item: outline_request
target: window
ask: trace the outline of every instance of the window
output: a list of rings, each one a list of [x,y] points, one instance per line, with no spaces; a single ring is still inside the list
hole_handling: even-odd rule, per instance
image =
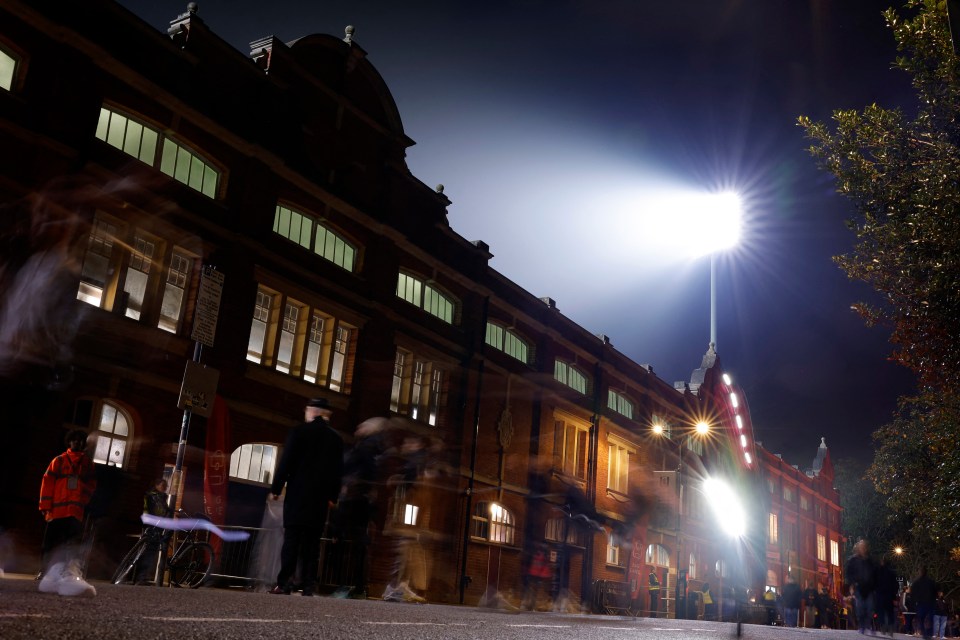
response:
[[[255,300],[248,343],[247,360],[338,392],[349,393],[357,333],[357,329],[306,303],[299,301],[260,284]]]
[[[81,269],[80,282],[77,293],[77,300],[110,311],[120,311],[126,317],[139,322],[150,323],[170,333],[178,333],[182,327],[186,297],[197,258],[184,250],[138,228],[129,229],[118,221],[98,211],[92,224]]]
[[[783,486],[783,500],[787,502],[794,502],[794,493],[792,488],[788,486]]]
[[[396,295],[406,301],[418,307],[449,324],[453,324],[454,320],[455,303],[452,298],[442,293],[432,285],[413,276],[401,272],[398,276]]]
[[[582,530],[578,527],[573,525],[568,517],[562,516],[555,518],[549,519],[545,524],[544,536],[545,540],[558,543],[564,542],[564,534],[566,537],[566,544],[579,547],[586,547],[586,537]]]
[[[768,478],[766,482],[767,482],[767,486],[769,493],[774,494],[776,493],[776,485],[775,481],[771,478]]]
[[[95,135],[99,139],[133,157],[160,170],[176,180],[213,199],[217,196],[220,177],[220,173],[211,162],[182,144],[171,139],[152,127],[111,109],[102,106]],[[158,158],[158,149],[162,150]]]
[[[646,554],[646,564],[661,567],[670,567],[670,555],[668,550],[663,545],[657,544],[652,544],[647,547]]]
[[[723,578],[730,578],[730,568],[727,562],[721,559],[716,562],[715,567],[716,575],[717,575]]]
[[[555,452],[557,467],[565,474],[581,480],[585,480],[587,471],[588,439],[588,427],[584,424],[576,423],[565,420],[559,419],[555,421]]]
[[[528,355],[530,350],[527,342],[515,334],[513,330],[488,321],[486,329],[486,335],[485,340],[487,344],[497,349],[526,364],[529,364]]]
[[[611,438],[608,443],[608,489],[623,494],[628,494],[629,476],[630,456],[636,454],[636,449],[629,446],[617,439]]]
[[[830,561],[831,565],[838,566],[840,565],[839,548],[839,543],[835,540],[830,540]]]
[[[770,513],[769,516],[768,535],[770,544],[777,544],[779,539],[778,522],[778,515]]]
[[[127,453],[127,445],[131,438],[131,422],[126,413],[119,406],[108,401],[103,401],[99,409],[98,429],[95,433],[96,439],[95,451],[93,457],[94,463],[121,468],[125,464]]]
[[[623,395],[611,389],[608,392],[608,407],[620,414],[630,419],[633,419],[634,413],[634,406],[632,402]]]
[[[687,579],[698,579],[698,575],[696,557],[692,552],[689,556],[688,571]]]
[[[800,508],[805,511],[810,511],[810,503],[809,499],[806,495],[800,494]]]
[[[515,527],[515,520],[513,514],[500,504],[493,502],[480,502],[475,506],[472,518],[471,537],[496,543],[511,545],[514,543]]]
[[[559,360],[555,360],[554,375],[555,379],[573,389],[584,395],[587,393],[587,380],[586,376],[572,365]]]
[[[446,372],[434,362],[422,358],[409,351],[398,348],[396,352],[391,395],[391,410],[398,413],[437,427],[440,417],[440,413],[446,402]]]
[[[16,73],[18,59],[10,53],[2,48],[0,48],[0,88],[11,92],[13,88],[13,83]]]
[[[268,487],[272,482],[276,463],[278,459],[278,446],[270,444],[251,443],[242,445],[232,452],[230,462],[229,477],[237,479],[250,481]]]
[[[279,204],[276,207],[273,231],[283,237],[350,272],[355,272],[357,251],[354,245],[321,221]]]
[[[626,565],[626,556],[622,552],[622,543],[619,535],[610,533],[607,539],[606,564],[621,567]]]
[[[817,559],[820,561],[826,561],[826,540],[825,536],[821,534],[817,534],[816,538],[817,540]]]
[[[400,483],[395,490],[393,500],[393,507],[392,522],[395,524],[413,527],[417,526],[420,513],[420,506],[411,503],[409,496],[409,483]]]

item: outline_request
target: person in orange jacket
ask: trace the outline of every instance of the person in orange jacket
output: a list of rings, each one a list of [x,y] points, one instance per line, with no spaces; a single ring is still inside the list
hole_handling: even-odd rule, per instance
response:
[[[85,453],[87,434],[82,430],[76,429],[69,432],[65,438],[67,450],[53,459],[43,475],[40,492],[39,508],[47,523],[42,542],[41,553],[42,566],[40,588],[41,592],[57,592],[63,595],[87,595],[93,588],[80,577],[78,550],[82,534],[86,506],[89,502],[96,487],[95,473],[92,461]]]

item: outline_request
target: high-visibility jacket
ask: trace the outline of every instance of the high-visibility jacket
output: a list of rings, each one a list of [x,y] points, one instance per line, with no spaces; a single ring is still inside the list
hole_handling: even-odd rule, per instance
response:
[[[89,502],[96,485],[93,464],[85,453],[68,450],[53,459],[44,473],[41,485],[39,507],[47,521],[68,517],[72,517],[83,521],[85,508]]]
[[[648,577],[649,584],[648,591],[660,591],[660,583],[655,573],[651,572]]]
[[[702,592],[702,599],[704,604],[709,605],[713,604],[713,600],[709,589],[704,589]]]

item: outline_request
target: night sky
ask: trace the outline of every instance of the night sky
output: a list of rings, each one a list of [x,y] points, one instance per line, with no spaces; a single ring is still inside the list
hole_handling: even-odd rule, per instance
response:
[[[644,231],[640,219],[653,214],[671,217],[669,194],[734,189],[743,196],[746,212],[744,237],[739,246],[718,256],[718,352],[725,368],[746,391],[758,440],[793,464],[808,468],[823,436],[835,457],[870,457],[870,432],[890,420],[898,396],[912,392],[911,374],[887,360],[891,350],[886,329],[865,327],[849,306],[874,294],[863,285],[849,281],[830,258],[853,247],[854,238],[843,222],[853,216],[850,203],[836,193],[832,177],[816,169],[796,120],[801,113],[823,121],[835,108],[860,109],[871,103],[913,109],[908,76],[891,68],[896,48],[880,12],[896,0],[686,0],[674,3],[633,0],[398,1],[392,0],[209,0],[199,2],[199,14],[214,31],[245,54],[250,41],[272,34],[287,42],[315,32],[342,36],[348,24],[395,96],[407,135],[418,143],[407,152],[412,173],[431,187],[441,183],[452,202],[448,221],[459,235],[491,245],[493,267],[535,295],[554,298],[561,312],[594,333],[605,333],[620,352],[651,367],[665,381],[689,380],[709,342],[709,258],[695,258]],[[123,4],[160,31],[185,8],[186,2],[123,0]]]

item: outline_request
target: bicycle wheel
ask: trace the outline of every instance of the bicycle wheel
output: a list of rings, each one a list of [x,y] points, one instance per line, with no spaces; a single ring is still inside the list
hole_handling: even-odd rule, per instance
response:
[[[167,564],[170,574],[170,582],[172,586],[188,588],[197,588],[203,584],[209,576],[214,562],[214,552],[212,546],[207,543],[192,543],[187,545],[173,558]]]
[[[144,551],[146,546],[146,540],[141,537],[122,559],[111,579],[112,584],[120,584],[127,580],[128,576],[132,578],[131,574]]]

